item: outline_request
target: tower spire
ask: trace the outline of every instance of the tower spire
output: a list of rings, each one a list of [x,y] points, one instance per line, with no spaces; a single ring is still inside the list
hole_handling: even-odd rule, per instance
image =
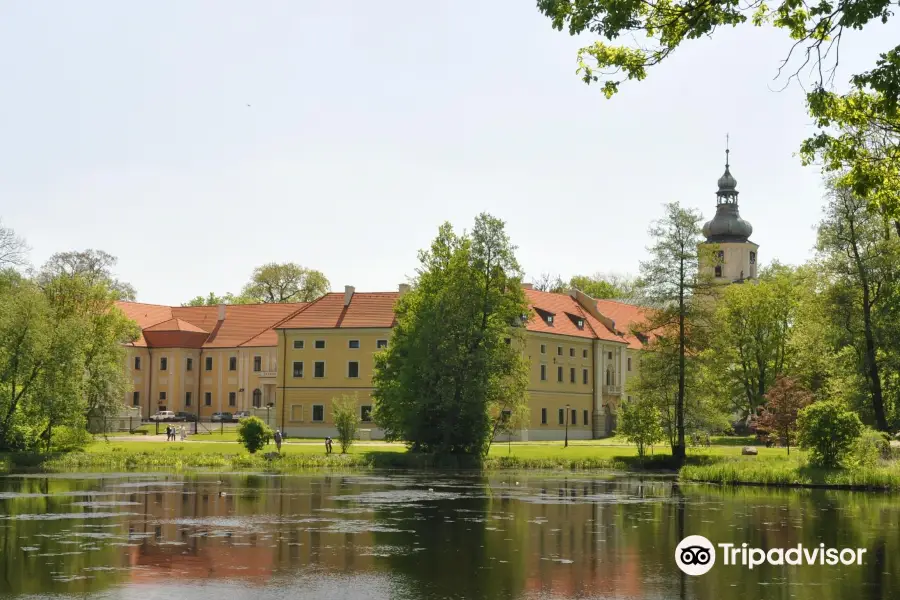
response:
[[[730,143],[730,134],[726,133],[726,169],[728,169],[730,165],[729,165]]]

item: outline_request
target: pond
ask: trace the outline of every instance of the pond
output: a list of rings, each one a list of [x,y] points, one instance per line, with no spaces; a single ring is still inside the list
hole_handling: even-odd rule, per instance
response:
[[[773,491],[756,488],[723,489],[709,486],[678,486],[672,479],[528,472],[504,472],[487,476],[374,474],[268,476],[255,474],[21,476],[0,478],[0,598],[221,599],[485,599],[588,598],[669,599],[888,599],[900,595],[900,504],[887,495],[816,490]],[[724,565],[722,555],[708,573],[695,577],[684,575],[674,561],[677,543],[695,533],[712,541],[760,548],[825,547],[866,548],[862,565]]]

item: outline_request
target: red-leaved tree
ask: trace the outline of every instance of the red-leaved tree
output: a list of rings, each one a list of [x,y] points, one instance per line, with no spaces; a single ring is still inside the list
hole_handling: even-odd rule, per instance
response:
[[[813,394],[793,378],[783,376],[777,378],[765,396],[766,403],[756,421],[756,429],[773,434],[779,438],[785,440],[788,455],[790,452],[790,446],[796,430],[796,425],[799,411],[813,402]]]

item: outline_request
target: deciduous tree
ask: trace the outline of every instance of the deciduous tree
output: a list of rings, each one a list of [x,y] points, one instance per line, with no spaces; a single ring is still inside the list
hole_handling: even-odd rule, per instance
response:
[[[485,455],[497,422],[506,410],[514,412],[525,402],[528,368],[522,349],[524,323],[529,311],[521,284],[521,271],[502,221],[484,213],[477,218],[471,234],[457,235],[449,223],[442,225],[429,250],[420,252],[420,266],[411,291],[399,299],[391,346],[377,355],[373,380],[375,404],[374,417],[389,439],[403,439],[415,450],[445,454]]]
[[[88,249],[83,251],[74,251],[57,253],[51,256],[42,268],[38,278],[40,282],[45,283],[61,276],[73,277],[77,276],[81,277],[90,285],[103,284],[116,294],[118,300],[127,301],[134,301],[136,297],[136,290],[129,284],[114,277],[112,270],[119,260],[114,256],[101,250]]]
[[[244,288],[241,295],[254,302],[265,303],[310,302],[320,297],[329,291],[330,284],[327,278],[321,272],[303,267],[295,263],[268,263],[255,269],[248,284]]]
[[[20,267],[25,265],[27,261],[26,256],[27,256],[28,248],[24,240],[15,234],[11,228],[3,227],[0,221],[0,270],[8,268]]]
[[[788,377],[778,377],[765,396],[766,403],[756,422],[757,429],[774,435],[778,438],[784,440],[789,454],[792,440],[796,431],[799,411],[813,402],[813,397],[810,391],[805,388],[792,378]]]
[[[658,360],[672,359],[677,362],[664,369],[677,377],[674,408],[675,438],[672,455],[682,461],[685,456],[685,413],[688,372],[688,356],[697,354],[705,346],[710,316],[710,299],[713,289],[712,280],[699,270],[700,261],[710,261],[716,249],[715,245],[703,247],[701,257],[701,229],[702,215],[695,211],[682,208],[677,202],[664,205],[664,217],[652,225],[649,232],[653,244],[649,247],[650,259],[640,263],[639,293],[645,306],[652,308],[641,330],[658,332],[658,340],[650,345],[657,353]]]

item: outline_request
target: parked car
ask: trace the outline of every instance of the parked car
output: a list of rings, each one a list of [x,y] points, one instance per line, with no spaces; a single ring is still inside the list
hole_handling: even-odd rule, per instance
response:
[[[239,420],[250,417],[251,416],[249,412],[250,411],[239,411],[235,413],[234,414],[234,419],[239,421]]]
[[[150,416],[150,420],[159,422],[162,421],[175,421],[175,412],[166,410],[164,411],[159,411],[154,415]]]
[[[187,412],[180,411],[175,413],[175,419],[179,421],[186,422],[194,422],[198,419],[196,414],[191,413]]]
[[[217,412],[212,415],[211,420],[213,422],[233,422],[234,418],[231,412]]]

